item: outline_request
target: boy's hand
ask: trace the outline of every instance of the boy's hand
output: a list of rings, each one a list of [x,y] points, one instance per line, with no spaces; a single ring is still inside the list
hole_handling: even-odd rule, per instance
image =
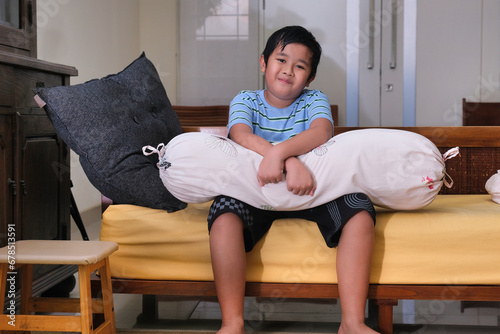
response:
[[[260,164],[257,176],[260,185],[263,186],[269,183],[278,183],[284,180],[283,174],[284,170],[284,161],[279,155],[272,147],[263,158]]]
[[[316,184],[313,176],[307,167],[303,165],[301,161],[294,157],[290,157],[290,158],[286,160],[286,175],[287,189],[294,194],[299,196],[308,195],[313,196],[316,189]]]

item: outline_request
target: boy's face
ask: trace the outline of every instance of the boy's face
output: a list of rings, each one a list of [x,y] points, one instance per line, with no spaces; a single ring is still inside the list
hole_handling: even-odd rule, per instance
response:
[[[267,66],[262,55],[260,58],[261,71],[265,73],[266,88],[265,95],[267,102],[273,106],[279,108],[284,108],[290,105],[314,79],[314,77],[310,78],[311,68],[312,53],[306,46],[297,43],[293,43],[287,45],[282,51],[279,45],[269,57]]]

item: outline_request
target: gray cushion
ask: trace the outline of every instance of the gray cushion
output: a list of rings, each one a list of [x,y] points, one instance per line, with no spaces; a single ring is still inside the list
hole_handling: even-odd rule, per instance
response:
[[[91,182],[101,193],[120,204],[132,204],[167,210],[171,212],[185,208],[186,204],[178,200],[165,189],[159,176],[154,157],[145,157],[142,152],[143,146],[169,142],[173,137],[181,133],[181,127],[154,66],[143,54],[120,73],[72,86],[64,86],[49,88],[38,88],[33,91],[46,103],[44,107],[58,134],[79,157],[82,168]]]

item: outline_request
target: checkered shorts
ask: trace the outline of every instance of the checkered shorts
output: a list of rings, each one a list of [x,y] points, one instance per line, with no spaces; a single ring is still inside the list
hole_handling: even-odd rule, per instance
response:
[[[238,216],[245,226],[244,233],[245,248],[247,252],[253,249],[255,245],[267,232],[271,226],[274,220],[285,218],[299,218],[311,221],[316,222],[325,240],[326,244],[330,247],[336,247],[339,241],[342,229],[349,219],[359,212],[364,210],[370,214],[375,224],[375,210],[369,198],[364,193],[354,193],[343,196],[325,204],[309,209],[297,211],[275,211],[258,209],[236,199],[226,196],[220,196],[216,197],[210,209],[209,215],[207,219],[209,231],[217,217],[225,213],[232,213]]]

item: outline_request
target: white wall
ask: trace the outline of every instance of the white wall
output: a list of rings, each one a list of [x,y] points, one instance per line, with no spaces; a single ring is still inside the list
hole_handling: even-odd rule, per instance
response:
[[[417,43],[416,114],[418,126],[430,126],[434,125],[449,126],[459,126],[462,122],[462,111],[461,98],[473,91],[478,85],[478,81],[481,71],[481,28],[482,7],[480,2],[476,1],[461,0],[455,5],[455,0],[440,0],[438,7],[433,0],[418,1],[417,28]]]
[[[139,39],[140,45],[140,49],[146,52],[147,57],[154,63],[169,97],[171,103],[176,105],[177,87],[177,66],[178,62],[177,55],[178,42],[177,38],[178,22],[178,15],[177,0],[139,0],[140,6],[140,15],[139,19],[140,25],[140,34]]]
[[[84,0],[39,0],[37,4],[38,40],[38,58],[51,62],[74,66],[78,69],[78,76],[71,78],[71,84],[77,84],[120,71],[140,55],[143,49],[151,60],[155,63],[170,96],[176,96],[176,26],[176,0]],[[100,193],[91,185],[80,166],[77,155],[72,152],[71,161],[71,176],[74,186],[72,190],[80,212],[100,206]]]
[[[416,115],[417,119],[416,126],[460,126],[462,122],[462,98],[473,101],[492,102],[499,101],[500,97],[499,83],[500,75],[500,41],[498,34],[500,27],[500,2],[496,0],[473,1],[467,0],[442,0],[438,2],[431,0],[419,0],[418,5],[417,55]]]
[[[72,78],[71,83],[75,84],[106,75],[120,70],[139,55],[139,0],[108,0],[104,1],[94,0],[38,0],[37,5],[38,39],[38,58],[53,62],[75,66],[79,72],[78,77]]]
[[[496,0],[483,0],[483,16],[482,39],[482,69],[480,81],[480,88],[468,94],[467,99],[473,101],[492,102],[496,102],[500,101],[500,40],[499,36],[500,30],[500,1]]]

